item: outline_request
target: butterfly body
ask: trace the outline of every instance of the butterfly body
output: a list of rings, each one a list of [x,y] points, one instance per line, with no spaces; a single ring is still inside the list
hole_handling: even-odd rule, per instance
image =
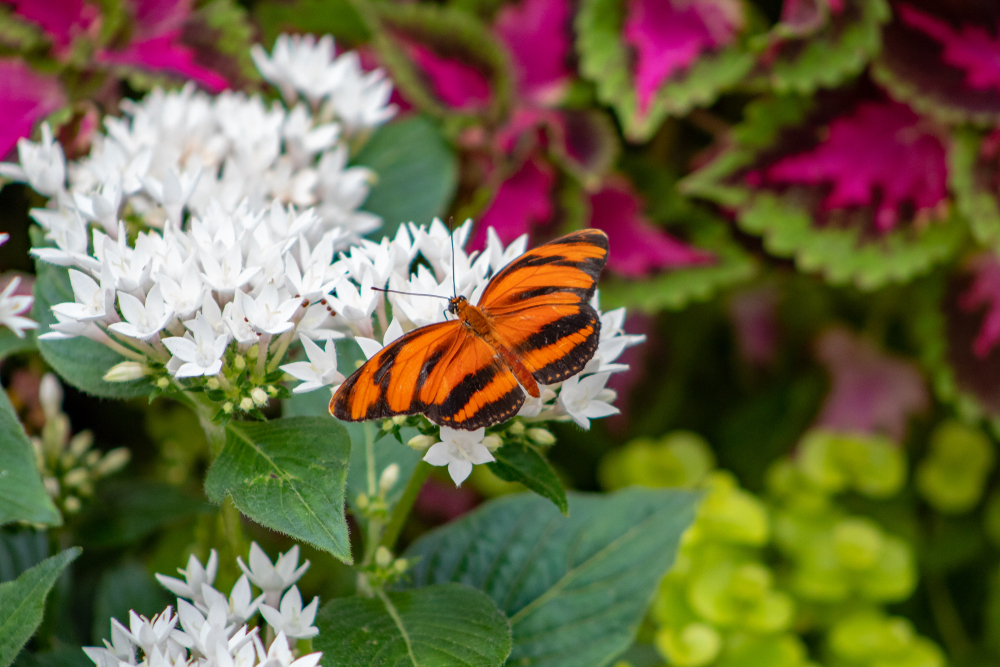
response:
[[[415,329],[383,348],[341,385],[330,402],[330,412],[340,420],[356,421],[422,413],[437,424],[471,430],[498,423],[517,415],[527,395],[539,397],[539,384],[554,384],[580,372],[598,349],[600,316],[589,304],[608,253],[607,237],[601,231],[589,229],[563,236],[533,249],[511,262],[492,278],[475,306],[459,295],[449,301],[448,311],[456,318]]]

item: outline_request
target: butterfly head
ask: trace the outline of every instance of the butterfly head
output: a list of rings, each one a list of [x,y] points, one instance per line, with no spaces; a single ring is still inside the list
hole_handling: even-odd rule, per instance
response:
[[[448,312],[454,315],[458,316],[463,309],[467,306],[467,300],[465,296],[460,295],[450,299],[449,301]]]

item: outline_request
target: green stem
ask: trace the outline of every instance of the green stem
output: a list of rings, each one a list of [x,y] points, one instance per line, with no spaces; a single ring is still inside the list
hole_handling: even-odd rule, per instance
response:
[[[932,614],[948,653],[957,661],[970,655],[973,650],[973,644],[966,630],[950,592],[944,579],[938,575],[927,575],[925,580]]]
[[[425,461],[421,460],[414,471],[401,498],[393,510],[379,544],[392,550],[416,500],[420,490],[430,474],[432,466]]]

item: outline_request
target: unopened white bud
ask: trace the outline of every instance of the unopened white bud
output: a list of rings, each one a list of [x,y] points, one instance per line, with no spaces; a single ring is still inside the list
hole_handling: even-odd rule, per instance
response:
[[[43,484],[48,495],[54,497],[58,496],[61,488],[58,480],[53,477],[44,477]]]
[[[123,446],[109,451],[100,461],[97,467],[97,471],[100,476],[106,476],[118,471],[125,467],[131,458],[131,451]]]
[[[360,510],[364,510],[368,508],[370,504],[370,501],[368,495],[362,492],[357,497],[355,502],[357,506]]]
[[[482,443],[490,452],[494,451],[503,444],[502,440],[498,435],[492,434],[483,438]]]
[[[80,499],[75,496],[68,496],[64,501],[64,507],[67,513],[72,514],[78,513],[82,506]]]
[[[156,386],[160,389],[166,389],[170,384],[170,380],[166,377],[160,377],[156,382]]]
[[[255,405],[260,406],[265,406],[268,402],[269,398],[266,391],[259,387],[255,387],[251,392],[251,397]]]
[[[385,468],[382,473],[379,480],[378,487],[380,493],[386,493],[395,485],[399,478],[400,470],[398,464],[392,463]]]
[[[408,417],[405,415],[399,415],[392,418],[391,420],[395,425],[400,426],[406,423]]]
[[[63,485],[67,487],[78,487],[86,483],[89,478],[89,472],[86,468],[79,467],[73,469],[63,476]]]
[[[419,451],[423,451],[429,448],[439,440],[431,435],[417,435],[410,439],[407,444],[413,449]]]
[[[216,390],[220,388],[220,383],[217,377],[211,377],[206,381],[206,386],[211,390]]]
[[[227,401],[223,406],[222,410],[226,414],[232,414],[235,408],[234,404],[230,401]]]
[[[233,366],[238,370],[243,371],[246,367],[246,362],[245,358],[241,355],[236,355],[233,362]]]
[[[80,458],[91,448],[94,439],[93,434],[89,431],[82,431],[71,439],[69,445],[69,452],[75,457]]]
[[[375,556],[375,563],[381,568],[387,568],[393,564],[393,558],[392,554],[388,548],[384,546],[379,546],[376,551]]]
[[[251,397],[246,397],[241,400],[239,406],[241,410],[245,411],[249,411],[254,408],[254,403]]]
[[[523,421],[517,420],[512,422],[508,430],[511,434],[515,435],[519,435],[525,432],[525,427]]]
[[[526,433],[527,437],[540,446],[549,446],[555,443],[556,439],[552,433],[546,429],[542,428],[531,428],[533,429],[528,429]]]
[[[407,559],[399,558],[393,564],[393,569],[400,573],[405,573],[409,566]]]
[[[149,371],[148,367],[139,362],[131,361],[125,361],[117,364],[109,369],[102,378],[109,382],[125,382],[139,379],[147,375]]]
[[[59,382],[55,375],[51,373],[46,373],[41,380],[39,388],[39,400],[43,409],[46,419],[50,420],[60,413],[63,399],[63,391]]]
[[[85,465],[92,467],[101,459],[102,453],[98,450],[89,450],[83,460]]]

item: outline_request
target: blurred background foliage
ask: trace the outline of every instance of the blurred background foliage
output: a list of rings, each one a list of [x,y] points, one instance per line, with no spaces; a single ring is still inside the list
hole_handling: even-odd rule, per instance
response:
[[[280,32],[327,34],[392,75],[400,113],[351,157],[379,174],[365,208],[385,219],[381,234],[436,216],[477,219],[472,246],[482,246],[488,224],[507,242],[525,232],[537,243],[577,227],[600,227],[611,237],[611,256],[601,289],[602,307],[628,306],[627,330],[649,338],[623,355],[632,371],[613,376],[622,413],[585,432],[565,423],[549,456],[570,487],[597,492],[635,484],[703,489],[705,498],[674,568],[652,595],[650,613],[621,665],[919,667],[988,665],[1000,662],[1000,488],[994,468],[1000,420],[1000,9],[992,0],[467,0],[408,2],[379,0],[0,0],[0,153],[13,160],[16,141],[49,120],[70,157],[85,153],[102,117],[155,86],[177,87],[189,79],[211,91],[262,89],[247,53],[254,41],[270,46]],[[77,647],[100,642],[112,616],[158,612],[169,600],[151,577],[227,544],[220,512],[202,496],[209,451],[194,414],[166,400],[108,403],[67,388],[63,408],[72,427],[58,431],[38,397],[45,365],[28,340],[0,333],[3,385],[27,431],[57,453],[42,473],[62,481],[56,500],[65,524],[44,534],[10,525],[0,532],[0,581],[7,581],[61,547],[83,545],[83,555],[56,586],[43,628],[19,663],[51,667],[89,664]],[[428,484],[404,533],[406,541],[491,497],[519,490],[480,467],[462,489],[443,481]],[[23,185],[0,190],[0,230],[12,235],[0,252],[5,277],[31,274],[28,209],[38,203]],[[352,573],[329,555],[305,547],[313,566],[299,584],[306,596],[336,597],[353,591]],[[88,430],[98,453],[126,446],[132,455],[125,471],[103,476],[79,439]],[[245,531],[273,554],[290,546],[285,538],[248,523]],[[222,553],[219,589],[235,581],[234,554]],[[315,413],[322,405],[284,405],[286,414]]]

